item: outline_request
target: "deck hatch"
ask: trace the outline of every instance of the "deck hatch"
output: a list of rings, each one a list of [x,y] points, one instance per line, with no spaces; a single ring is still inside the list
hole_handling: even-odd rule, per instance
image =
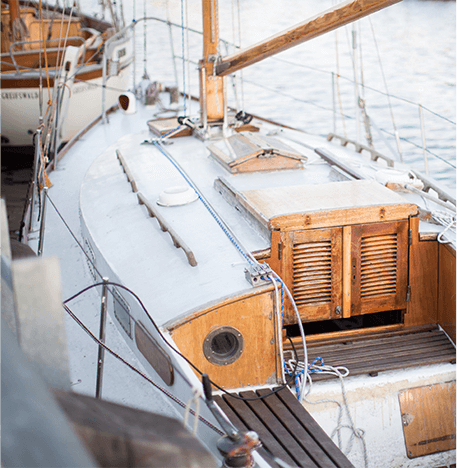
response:
[[[397,234],[393,233],[382,236],[372,236],[362,237],[361,244],[361,297],[365,298],[379,296],[396,293],[397,271]]]
[[[332,287],[331,283],[332,275],[332,250],[331,239],[325,241],[295,244],[293,248],[293,294],[297,305],[309,304],[318,302],[323,303],[331,302],[331,297]]]
[[[289,146],[274,137],[270,137],[250,132],[242,132],[208,146],[211,156],[224,166],[230,173],[236,173],[262,171],[268,171],[286,169],[301,169],[307,158]]]

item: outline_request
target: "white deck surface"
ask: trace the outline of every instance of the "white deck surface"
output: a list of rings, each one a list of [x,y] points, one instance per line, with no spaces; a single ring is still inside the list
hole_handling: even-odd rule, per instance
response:
[[[242,293],[251,287],[243,275],[246,262],[199,200],[181,207],[161,207],[155,203],[163,189],[184,184],[182,176],[153,145],[141,145],[141,141],[154,136],[147,131],[146,121],[153,118],[153,109],[137,105],[137,114],[129,115],[118,112],[110,116],[110,125],[99,124],[71,149],[51,175],[53,186],[49,191],[49,196],[81,243],[80,215],[83,226],[106,263],[98,265],[113,272],[112,280],[120,281],[138,294],[159,325],[165,325],[222,297]],[[347,162],[351,160],[349,150],[306,134],[284,130],[279,137],[292,136],[291,146],[308,156],[308,164],[301,170],[266,173],[231,175],[212,159],[201,141],[187,137],[173,140],[173,145],[165,146],[248,250],[261,250],[269,247],[269,241],[258,233],[213,187],[215,178],[223,176],[239,191],[304,184],[314,184],[333,181],[338,175],[318,158],[311,148],[325,146]],[[52,206],[48,206],[44,255],[57,255],[61,260],[63,294],[64,300],[93,283],[85,257]],[[166,414],[177,416],[176,409],[148,383],[107,354],[103,396],[107,399]],[[97,347],[69,317],[67,325],[71,378],[76,391],[93,395],[95,390]],[[120,149],[140,189],[194,253],[199,266],[191,267],[181,249],[175,248],[168,233],[162,232],[156,219],[150,218],[145,207],[140,205],[115,154],[115,149]],[[98,294],[92,290],[69,304],[94,333],[98,334],[100,302]],[[110,319],[106,343],[135,366],[142,368]],[[351,163],[372,178],[375,171],[371,162],[356,153]],[[419,376],[385,373],[384,379],[395,379],[396,385],[408,384],[408,379],[430,381],[429,375]],[[333,429],[329,413],[322,411],[323,419],[318,421],[329,431]],[[348,383],[348,390],[356,395],[362,379],[356,376],[353,386]],[[441,367],[438,374],[449,375],[455,371],[455,366]],[[374,408],[366,409],[361,404],[356,411],[375,411],[380,400],[373,399]],[[423,203],[420,197],[409,194],[404,198],[409,202]],[[334,388],[319,388],[319,395],[332,394]],[[393,401],[387,404],[389,415],[394,412]],[[372,384],[387,388],[384,382],[372,380]],[[399,466],[416,466],[414,461]],[[444,457],[434,457],[432,461],[443,461]],[[354,457],[360,465],[360,453]],[[385,427],[396,423],[393,418]],[[370,438],[376,438],[370,427]]]

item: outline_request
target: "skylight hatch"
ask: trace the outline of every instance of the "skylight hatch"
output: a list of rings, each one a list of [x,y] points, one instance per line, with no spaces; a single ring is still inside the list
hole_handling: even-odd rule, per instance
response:
[[[230,173],[237,173],[263,171],[271,171],[287,169],[303,169],[303,164],[308,159],[286,144],[272,137],[269,137],[249,132],[242,132],[208,146],[211,156],[224,166]]]

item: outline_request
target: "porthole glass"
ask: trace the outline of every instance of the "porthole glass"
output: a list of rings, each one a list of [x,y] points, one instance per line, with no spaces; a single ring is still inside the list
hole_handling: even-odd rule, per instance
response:
[[[238,330],[232,327],[224,326],[211,331],[206,337],[203,344],[203,351],[206,358],[211,363],[219,365],[227,365],[233,363],[239,358],[243,351],[243,336]]]

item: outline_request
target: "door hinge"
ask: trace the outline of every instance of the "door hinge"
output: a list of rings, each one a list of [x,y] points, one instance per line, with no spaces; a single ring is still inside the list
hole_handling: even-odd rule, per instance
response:
[[[406,301],[408,302],[410,301],[411,291],[411,286],[409,285],[407,286],[407,290]]]
[[[408,243],[410,247],[412,244],[412,229],[409,229],[408,232]]]
[[[278,259],[280,260],[282,259],[282,255],[283,245],[282,243],[278,243]]]

